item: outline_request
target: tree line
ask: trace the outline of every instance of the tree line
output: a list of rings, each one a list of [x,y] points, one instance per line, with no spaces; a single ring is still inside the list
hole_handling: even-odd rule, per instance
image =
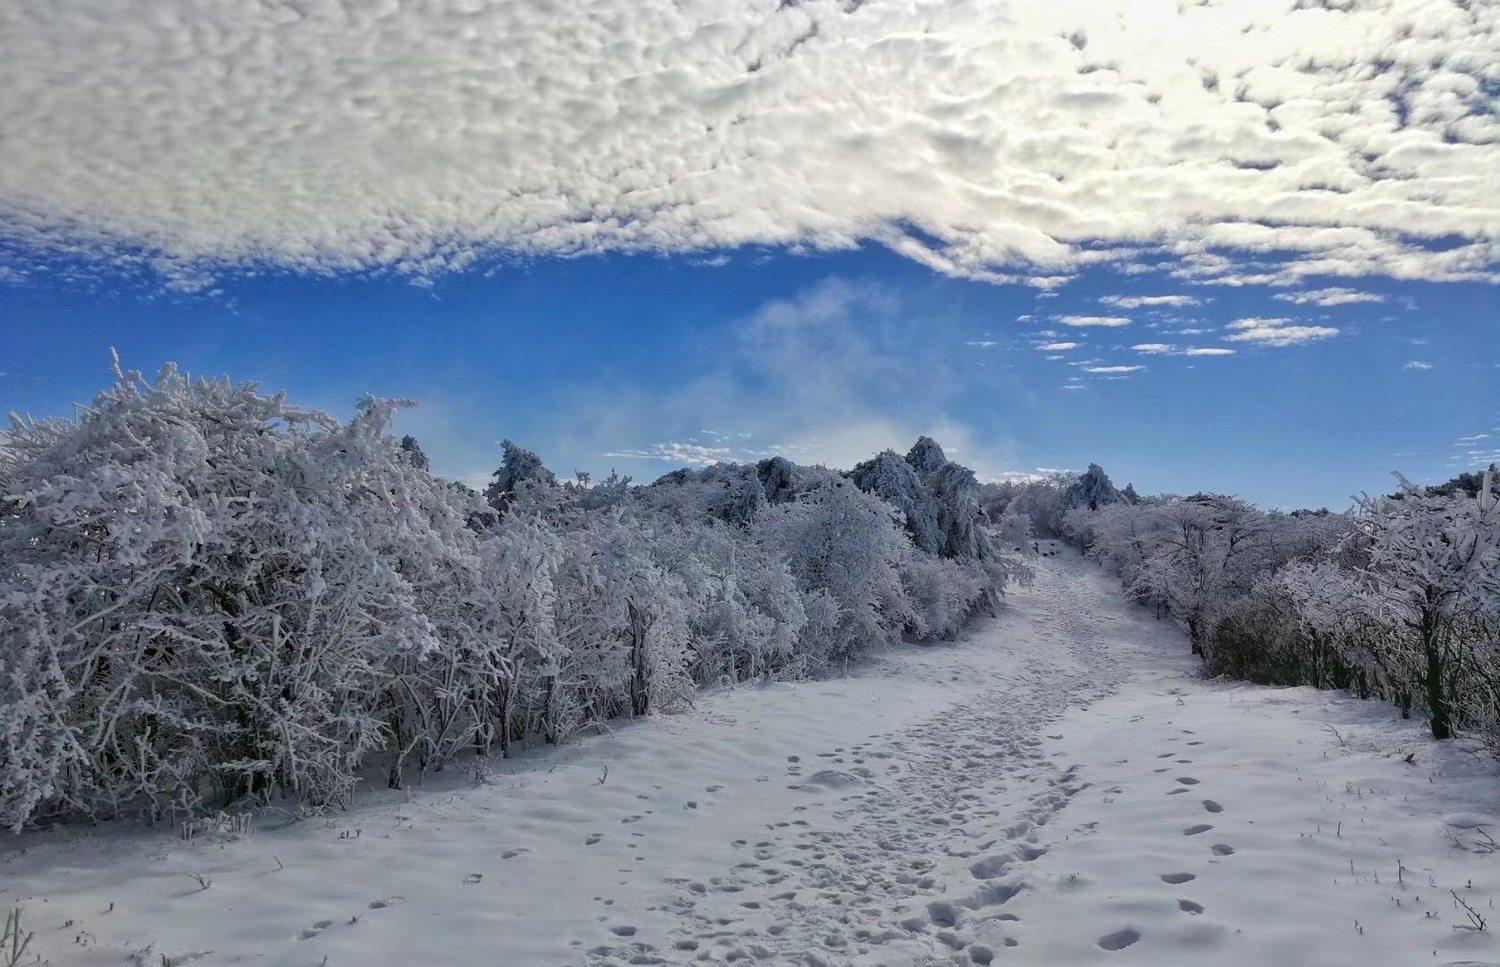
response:
[[[1388,495],[1358,498],[1347,512],[1263,510],[1229,495],[1138,496],[1131,487],[1118,491],[1097,464],[1082,474],[1060,474],[1041,480],[987,486],[984,500],[990,514],[1023,514],[1038,533],[1068,540],[1120,579],[1127,594],[1180,622],[1208,670],[1261,683],[1347,689],[1363,698],[1380,698],[1426,715],[1437,739],[1465,730],[1500,748],[1500,475],[1494,466],[1429,488],[1399,478],[1399,489]]]
[[[825,674],[896,638],[949,639],[974,615],[994,610],[1007,583],[1028,576],[1014,548],[1025,545],[1024,523],[991,521],[976,477],[924,437],[905,456],[887,451],[846,472],[774,459],[677,471],[645,487],[620,476],[560,481],[535,454],[507,441],[499,468],[484,493],[432,474],[418,441],[392,433],[401,402],[365,398],[346,423],[229,379],[192,379],[169,366],[154,380],[116,366],[114,383],[69,420],[14,419],[0,445],[0,822],[14,830],[63,817],[183,816],[241,801],[293,797],[313,807],[346,804],[362,779],[403,786],[467,753],[506,756],[520,743],[554,743],[613,719],[686,706],[700,686]]]

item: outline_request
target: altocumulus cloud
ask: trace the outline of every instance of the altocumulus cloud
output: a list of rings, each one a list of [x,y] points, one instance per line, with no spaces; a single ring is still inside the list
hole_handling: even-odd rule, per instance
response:
[[[1253,343],[1264,346],[1280,348],[1328,339],[1338,335],[1340,330],[1334,327],[1291,324],[1290,320],[1282,318],[1250,317],[1236,320],[1225,327],[1231,334],[1226,337],[1229,341]]]
[[[1500,124],[1491,108],[1500,5],[1449,0],[1352,0],[1348,2],[1121,0],[800,0],[538,3],[521,0],[266,0],[256,3],[54,0],[0,5],[0,234],[11,264],[62,252],[148,265],[189,286],[221,268],[385,269],[427,277],[492,256],[627,250],[687,253],[755,243],[835,250],[874,240],[947,274],[1054,286],[1091,262],[1141,263],[1163,255],[1190,281],[1292,285],[1311,275],[1495,280],[1499,233],[1490,174],[1500,168]]]

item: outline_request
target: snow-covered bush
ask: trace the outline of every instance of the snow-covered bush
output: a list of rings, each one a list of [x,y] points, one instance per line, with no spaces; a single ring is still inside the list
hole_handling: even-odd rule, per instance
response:
[[[605,720],[686,706],[696,686],[821,673],[900,636],[951,638],[1025,569],[995,547],[1025,544],[1024,517],[1009,515],[1003,544],[994,543],[975,477],[924,437],[905,459],[885,452],[848,478],[824,467],[800,467],[782,458],[678,472],[642,488],[620,477],[559,483],[536,454],[506,441],[502,466],[485,494],[433,476],[418,441],[390,432],[400,401],[363,400],[347,424],[228,380],[192,380],[168,367],[154,382],[126,373],[71,421],[17,421],[0,444],[0,803],[0,822],[15,829],[54,816],[194,812],[248,797],[296,796],[311,804],[344,803],[374,765],[398,788],[466,752],[509,754],[516,741],[559,739]]]
[[[1500,743],[1500,510],[1493,472],[1463,476],[1441,487],[1420,488],[1405,482],[1395,495],[1360,500],[1352,514],[1264,512],[1232,498],[1204,495],[1121,500],[1090,510],[1080,504],[1066,515],[1065,530],[1096,560],[1117,575],[1130,593],[1180,620],[1211,670],[1268,682],[1339,687],[1427,712],[1435,737],[1448,737],[1456,727],[1477,731]]]
[[[1310,629],[1360,643],[1349,648],[1365,662],[1404,707],[1419,699],[1429,714],[1434,737],[1446,738],[1458,723],[1491,729],[1496,718],[1495,629],[1500,623],[1500,510],[1487,472],[1482,486],[1473,497],[1461,490],[1435,494],[1408,484],[1395,496],[1361,500],[1348,541],[1357,545],[1354,568],[1329,564],[1290,573],[1286,584],[1297,597],[1303,619]],[[1353,611],[1362,625],[1352,634],[1348,629]]]
[[[895,508],[876,497],[863,492],[843,479],[832,481],[792,501],[771,507],[754,522],[756,540],[785,554],[794,576],[806,594],[826,593],[839,609],[833,639],[813,658],[817,664],[841,661],[893,639],[916,618],[898,569],[910,546]]]
[[[904,519],[906,529],[916,547],[927,554],[937,555],[942,550],[943,536],[938,519],[938,503],[928,492],[910,462],[891,450],[886,450],[852,468],[850,479],[862,490],[875,495],[897,509]]]
[[[747,539],[743,530],[713,521],[697,526],[663,520],[658,523],[652,552],[665,570],[681,580],[689,607],[694,679],[700,683],[737,682],[786,671],[797,663],[797,645],[807,620],[802,595],[786,559],[778,550]]]
[[[127,373],[71,422],[16,422],[0,457],[0,641],[0,818],[12,827],[53,811],[105,814],[142,800],[156,811],[281,789],[323,802],[348,796],[359,761],[387,738],[379,705],[387,664],[442,650],[439,634],[423,604],[447,580],[426,569],[431,548],[464,528],[442,485],[415,467],[386,432],[393,405],[367,399],[347,426],[228,381],[191,381],[168,367],[153,383]]]

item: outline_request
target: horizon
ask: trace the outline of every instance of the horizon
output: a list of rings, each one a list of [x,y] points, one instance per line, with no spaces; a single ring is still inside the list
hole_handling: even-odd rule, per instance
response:
[[[1500,409],[1482,404],[1496,372],[1485,306],[1491,287],[1363,281],[1359,291],[1383,300],[1295,310],[1298,327],[1336,329],[1336,335],[1280,346],[1228,342],[1226,326],[1288,306],[1274,286],[1206,289],[1097,271],[1052,292],[937,276],[887,251],[871,249],[835,255],[727,255],[715,265],[656,256],[593,256],[502,265],[418,284],[395,276],[223,278],[211,294],[182,294],[110,283],[96,268],[86,282],[37,280],[0,287],[0,314],[25,352],[0,365],[0,408],[39,417],[63,417],[108,384],[108,349],[148,376],[169,361],[194,374],[249,381],[345,419],[363,393],[416,400],[397,425],[419,439],[441,475],[474,484],[489,477],[505,437],[536,451],[560,474],[619,472],[645,482],[679,467],[772,456],[845,468],[875,452],[928,434],[987,480],[1097,464],[1144,493],[1210,491],[1235,494],[1264,506],[1345,508],[1357,494],[1389,488],[1392,470],[1431,484],[1500,459]],[[1131,320],[1122,326],[1072,326],[1058,320],[1103,311]],[[1194,356],[1156,349],[1192,341],[1235,354]],[[1197,305],[1134,305],[1132,300],[1174,298]]]

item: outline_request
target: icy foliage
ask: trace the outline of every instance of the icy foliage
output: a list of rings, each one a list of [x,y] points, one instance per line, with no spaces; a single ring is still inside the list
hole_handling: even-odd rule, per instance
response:
[[[950,638],[977,612],[993,610],[1006,581],[1026,572],[1013,558],[996,553],[974,477],[925,439],[912,449],[925,476],[892,453],[876,457],[866,490],[836,471],[772,460],[678,472],[642,488],[620,477],[559,483],[537,455],[506,441],[502,466],[485,494],[432,477],[417,441],[390,433],[399,401],[363,400],[347,425],[228,380],[191,380],[169,368],[153,381],[125,373],[72,421],[14,421],[0,452],[0,823],[16,829],[55,816],[194,813],[246,798],[296,797],[313,806],[346,803],[361,780],[404,786],[467,750],[508,754],[517,741],[554,741],[607,719],[684,708],[698,686],[822,673],[901,637]],[[1012,515],[1003,546],[1025,540]]]
[[[945,453],[939,444],[929,437],[921,436],[911,448],[906,457],[907,462],[912,466],[919,477],[925,481],[930,475],[938,471],[948,463]]]
[[[986,484],[981,487],[980,501],[991,518],[996,519],[1006,513],[1029,518],[1033,533],[1039,537],[1059,537],[1086,544],[1086,536],[1075,532],[1081,519],[1078,512],[1092,513],[1116,502],[1137,503],[1140,499],[1131,485],[1117,491],[1106,472],[1098,464],[1091,464],[1083,474],[1066,471],[1054,471],[1036,479]]]
[[[761,544],[783,550],[800,585],[808,593],[826,593],[838,607],[839,620],[833,641],[807,643],[821,663],[843,660],[875,644],[890,641],[917,617],[901,581],[899,567],[910,546],[901,529],[895,509],[878,498],[864,493],[847,481],[836,480],[797,499],[771,508],[757,523],[754,531]]]
[[[1119,502],[1125,499],[1115,488],[1107,473],[1097,464],[1090,464],[1087,470],[1077,478],[1064,494],[1064,503],[1071,508],[1083,507],[1095,512],[1102,506]]]
[[[1350,514],[1264,512],[1233,498],[1209,495],[1106,503],[1093,512],[1080,504],[1065,515],[1064,530],[1095,559],[1120,577],[1129,593],[1181,621],[1211,669],[1261,681],[1343,688],[1390,700],[1407,711],[1421,707],[1439,739],[1466,728],[1500,742],[1500,498],[1491,470],[1428,489],[1406,483],[1392,496],[1361,499]],[[1077,484],[1057,484],[1055,489],[1072,492]]]
[[[1392,695],[1406,707],[1419,697],[1431,717],[1434,735],[1447,738],[1456,724],[1495,731],[1500,722],[1500,654],[1500,513],[1488,470],[1473,495],[1460,488],[1426,491],[1406,484],[1397,496],[1361,500],[1346,542],[1353,547],[1354,567],[1324,564],[1287,573],[1282,584],[1297,603],[1302,620],[1310,630],[1330,636],[1345,646],[1344,660],[1362,672],[1371,686]]]
[[[530,501],[545,500],[545,496],[557,486],[557,479],[534,452],[523,449],[508,439],[502,442],[503,452],[503,462],[493,475],[494,479],[485,491],[485,496],[491,506],[503,514],[515,501]]]
[[[851,472],[851,479],[862,490],[873,494],[895,507],[904,516],[905,526],[915,545],[926,553],[937,554],[941,550],[943,542],[939,524],[937,502],[929,495],[911,463],[889,449],[869,460],[856,465]]]
[[[394,404],[365,399],[347,426],[225,380],[193,382],[168,368],[153,383],[128,373],[71,423],[15,421],[0,462],[0,637],[8,645],[0,656],[0,820],[13,827],[50,810],[107,811],[141,800],[154,811],[281,789],[324,803],[348,796],[355,764],[390,738],[380,701],[394,666],[443,652],[445,632],[461,637],[474,619],[450,613],[474,588],[478,562],[462,506],[442,483],[416,468],[387,432]]]

